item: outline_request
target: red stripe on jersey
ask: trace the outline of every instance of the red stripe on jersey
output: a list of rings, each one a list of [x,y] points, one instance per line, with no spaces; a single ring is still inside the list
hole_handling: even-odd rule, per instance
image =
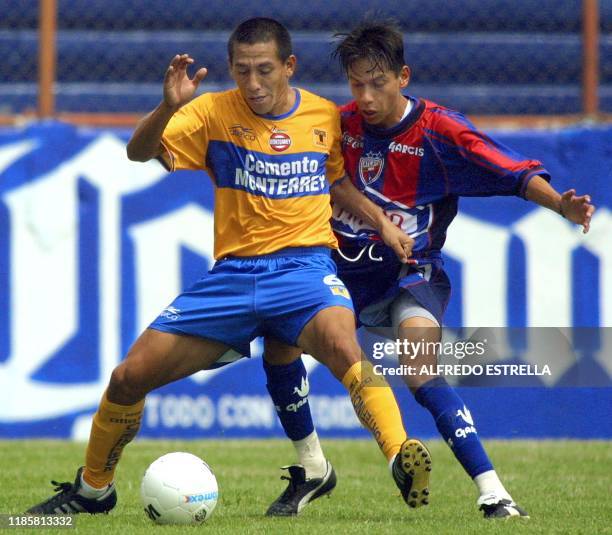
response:
[[[356,171],[363,147],[363,128],[361,116],[358,114],[356,104],[352,102],[341,107],[342,148],[342,152],[344,159],[345,170],[352,181],[359,189],[363,188],[363,184],[361,184],[358,176],[356,176]]]
[[[503,151],[492,139],[480,132],[474,130],[470,124],[456,119],[453,114],[441,108],[435,108],[432,117],[432,124],[430,128],[438,134],[438,140],[468,151],[467,158],[477,164],[499,174],[505,174],[508,170],[514,172],[536,165],[541,165],[539,161],[532,160],[516,159]]]
[[[407,166],[405,160],[408,157],[420,159],[416,156],[409,156],[399,153],[388,153],[386,160],[384,172],[384,184],[382,194],[388,198],[410,207],[416,204],[417,189],[420,170],[420,164]]]

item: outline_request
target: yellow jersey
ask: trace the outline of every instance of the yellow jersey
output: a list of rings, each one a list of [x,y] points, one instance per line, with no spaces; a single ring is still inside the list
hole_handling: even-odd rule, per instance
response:
[[[338,244],[330,227],[331,212],[329,186],[345,174],[340,144],[340,116],[335,104],[302,89],[293,89],[296,94],[295,104],[290,111],[280,116],[258,115],[251,110],[236,88],[225,92],[203,94],[182,107],[174,114],[163,133],[162,144],[165,150],[160,158],[170,170],[186,169],[207,171],[215,186],[214,225],[214,254],[217,259],[229,256],[255,256],[271,253],[287,247],[324,246],[336,248]]]

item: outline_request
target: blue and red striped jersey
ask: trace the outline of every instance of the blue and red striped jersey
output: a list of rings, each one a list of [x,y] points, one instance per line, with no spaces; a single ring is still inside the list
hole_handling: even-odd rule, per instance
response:
[[[412,110],[401,122],[389,129],[380,129],[364,123],[354,101],[341,108],[342,124],[342,149],[347,173],[355,185],[374,202],[383,208],[392,221],[415,239],[414,256],[422,264],[442,258],[440,251],[445,241],[447,228],[457,213],[458,197],[463,196],[524,195],[529,180],[537,174],[549,180],[550,176],[539,161],[526,158],[482,133],[462,114],[426,100],[409,97],[413,105]],[[331,223],[343,246],[363,245],[380,239],[373,228],[336,206]]]

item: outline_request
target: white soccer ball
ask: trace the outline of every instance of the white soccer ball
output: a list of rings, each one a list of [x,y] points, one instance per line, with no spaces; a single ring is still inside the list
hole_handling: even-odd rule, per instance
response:
[[[215,508],[218,498],[218,487],[216,479],[209,466],[203,460],[192,454],[183,452],[175,452],[164,455],[153,462],[145,472],[141,485],[141,496],[145,512],[150,519],[159,524],[200,524],[209,518]]]

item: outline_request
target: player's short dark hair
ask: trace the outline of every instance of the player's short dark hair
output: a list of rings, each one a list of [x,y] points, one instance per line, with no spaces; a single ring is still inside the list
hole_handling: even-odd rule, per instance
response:
[[[403,38],[402,34],[397,24],[392,20],[380,20],[376,21],[363,22],[348,33],[339,32],[333,35],[338,41],[332,54],[334,58],[338,59],[343,69],[347,74],[350,67],[357,61],[365,59],[370,61],[374,69],[390,70],[399,75],[402,68],[405,64]]]
[[[234,45],[238,43],[252,45],[258,43],[266,43],[271,41],[275,41],[279,59],[284,63],[292,53],[292,44],[290,35],[287,29],[279,22],[270,18],[257,17],[246,20],[239,24],[229,37],[228,44],[228,53],[230,64],[233,62],[233,53]]]

